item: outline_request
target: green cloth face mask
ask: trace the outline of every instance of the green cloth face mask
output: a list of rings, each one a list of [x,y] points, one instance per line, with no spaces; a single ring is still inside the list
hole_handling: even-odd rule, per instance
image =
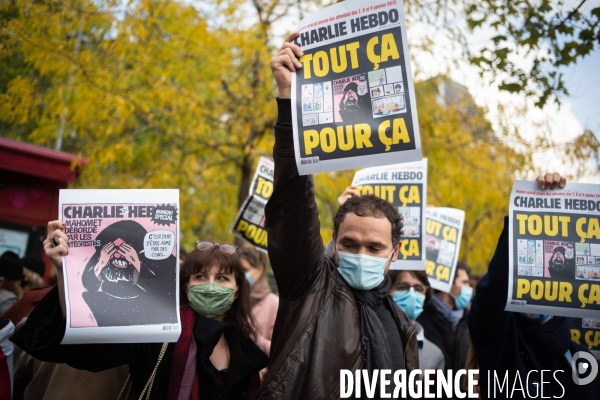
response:
[[[197,313],[207,318],[214,318],[215,316],[222,315],[232,307],[234,290],[230,288],[218,284],[210,283],[194,285],[189,287],[189,291],[188,298],[190,306]]]

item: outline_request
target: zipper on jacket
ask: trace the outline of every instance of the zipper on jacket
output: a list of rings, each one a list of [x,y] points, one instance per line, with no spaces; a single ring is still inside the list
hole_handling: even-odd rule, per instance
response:
[[[405,370],[407,366],[407,356],[408,342],[409,344],[412,338],[417,332],[418,329],[413,325],[411,326],[415,328],[408,338],[404,352],[404,358]],[[410,373],[410,371],[407,372]],[[412,369],[411,370],[412,372]]]
[[[355,299],[348,294],[342,290],[337,289],[336,291],[335,289],[335,293],[338,293],[344,296],[349,299],[356,309],[357,307],[358,309]]]

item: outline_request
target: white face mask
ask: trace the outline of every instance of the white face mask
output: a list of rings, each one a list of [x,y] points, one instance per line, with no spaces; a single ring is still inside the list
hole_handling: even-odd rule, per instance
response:
[[[387,262],[394,253],[395,248],[387,258],[375,257],[362,254],[355,254],[339,251],[336,244],[336,249],[338,256],[338,270],[348,285],[355,289],[362,290],[370,290],[378,286],[384,280],[384,273]]]

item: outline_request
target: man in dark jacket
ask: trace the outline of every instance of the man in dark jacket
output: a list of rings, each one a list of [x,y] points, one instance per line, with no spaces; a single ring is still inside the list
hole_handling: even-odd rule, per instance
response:
[[[459,261],[457,265],[456,273],[450,293],[435,291],[431,300],[417,320],[424,327],[425,337],[436,345],[442,350],[445,360],[445,369],[454,371],[465,368],[469,343],[469,335],[466,314],[466,307],[469,303],[471,287],[469,283],[470,275],[470,268],[465,262]]]
[[[515,313],[504,311],[508,295],[509,275],[509,227],[508,218],[504,218],[504,226],[495,253],[489,265],[488,271],[478,284],[468,318],[469,330],[480,368],[481,398],[510,398],[514,399],[533,398],[600,399],[600,377],[586,385],[576,385],[573,380],[571,362],[574,354],[586,350],[571,341],[568,318]],[[541,189],[559,187],[564,188],[565,180],[556,174],[537,177]],[[501,390],[506,375],[508,384]]]
[[[302,66],[297,59],[301,54],[300,48],[291,42],[298,34],[292,34],[270,62],[279,90],[279,117],[275,129],[275,143],[273,154],[275,164],[274,191],[265,209],[266,223],[269,235],[268,251],[280,294],[280,304],[273,332],[270,367],[257,396],[261,399],[330,399],[340,397],[340,370],[375,369],[406,370],[408,375],[412,369],[418,368],[416,330],[389,296],[391,280],[383,276],[397,256],[402,232],[402,219],[392,205],[374,196],[354,196],[340,208],[334,220],[333,236],[336,247],[333,259],[324,256],[312,176],[299,176],[295,163],[291,119],[291,73]]]

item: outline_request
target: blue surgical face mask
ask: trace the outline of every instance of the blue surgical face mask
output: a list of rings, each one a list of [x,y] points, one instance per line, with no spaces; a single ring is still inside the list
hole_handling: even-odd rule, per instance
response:
[[[455,299],[455,304],[457,309],[462,310],[466,308],[470,302],[472,297],[473,292],[473,288],[467,286],[463,286],[462,285],[460,294]]]
[[[383,281],[385,268],[389,259],[394,254],[394,250],[387,258],[375,257],[362,254],[355,254],[337,251],[337,245],[336,250],[338,254],[338,270],[348,285],[355,289],[362,290],[370,290],[377,286]]]
[[[540,314],[526,313],[520,313],[522,316],[535,323],[539,325],[543,325],[547,323],[552,317],[551,315]]]
[[[410,287],[409,290],[399,291],[395,291],[393,294],[393,299],[396,305],[402,309],[410,320],[413,321],[422,313],[425,299],[425,295],[419,292],[415,292],[413,287]]]
[[[248,282],[251,288],[255,282],[254,278],[252,276],[250,271],[248,271],[245,273],[245,277]]]

